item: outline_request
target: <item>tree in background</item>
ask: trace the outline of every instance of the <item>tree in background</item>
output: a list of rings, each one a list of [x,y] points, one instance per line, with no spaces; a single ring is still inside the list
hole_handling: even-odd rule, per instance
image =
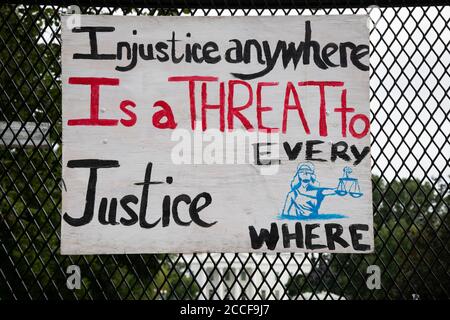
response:
[[[0,5],[0,120],[9,124],[14,121],[51,124],[49,132],[45,138],[50,147],[14,148],[5,145],[5,141],[0,140],[0,300],[15,298],[53,299],[64,298],[88,298],[159,299],[176,297],[193,298],[199,290],[197,285],[181,263],[175,266],[172,262],[176,257],[165,255],[60,256],[59,251],[60,237],[59,237],[61,193],[61,119],[60,50],[59,31],[60,25],[59,12],[53,7],[14,5]],[[71,291],[66,288],[66,268],[72,264],[80,266],[83,282],[81,290]],[[156,11],[152,14],[171,14],[166,12],[161,13]],[[87,8],[88,13],[95,8]]]
[[[173,265],[174,256],[161,255],[59,256],[59,247],[61,160],[61,139],[60,44],[58,39],[59,17],[55,7],[0,5],[0,121],[51,123],[51,128],[46,138],[51,148],[14,149],[5,147],[0,135],[0,300],[14,298],[152,298],[194,297],[198,291],[198,287],[182,264]],[[449,204],[448,183],[437,181],[437,187],[428,182],[422,183],[414,179],[387,181],[374,176],[375,245],[376,253],[371,255],[323,254],[313,261],[314,271],[305,276],[294,277],[288,286],[290,295],[294,297],[303,292],[324,291],[335,293],[348,299],[359,298],[411,298],[412,294],[419,294],[422,299],[432,296],[448,298],[450,285],[448,244],[449,240]],[[80,265],[83,278],[82,290],[72,292],[65,287],[66,267],[73,264]],[[366,286],[366,268],[372,264],[380,266],[382,273],[382,290],[368,290]],[[165,11],[151,11],[156,15],[171,15],[177,12]],[[90,8],[88,12],[99,13],[96,9]]]
[[[409,299],[418,294],[420,299],[435,298],[447,299],[450,291],[450,280],[449,227],[450,223],[449,210],[450,202],[449,185],[445,181],[421,182],[416,179],[398,179],[388,182],[379,177],[373,176],[373,193],[375,244],[375,252],[369,255],[347,254],[321,254],[319,259],[312,259],[313,269],[310,274],[297,276],[288,282],[288,293],[292,298],[307,292],[330,292],[348,299],[368,299],[372,298]],[[381,290],[368,290],[366,283],[368,265],[378,265],[381,270]]]

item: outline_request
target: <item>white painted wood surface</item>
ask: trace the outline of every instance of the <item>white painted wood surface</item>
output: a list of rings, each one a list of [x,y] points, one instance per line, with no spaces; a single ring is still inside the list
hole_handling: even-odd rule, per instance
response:
[[[312,39],[322,44],[347,42],[368,45],[368,33],[365,16],[263,17],[145,17],[81,16],[81,26],[114,26],[115,32],[97,33],[98,53],[116,53],[118,41],[152,44],[171,39],[172,32],[176,33],[178,49],[189,43],[217,42],[222,61],[215,64],[182,62],[178,63],[138,60],[135,68],[125,72],[116,70],[116,66],[128,65],[128,61],[73,59],[74,53],[90,53],[88,34],[70,32],[63,18],[62,51],[63,114],[63,176],[67,190],[63,191],[63,212],[74,218],[81,217],[84,210],[89,169],[67,167],[68,161],[80,159],[118,160],[120,167],[98,170],[94,216],[91,222],[82,226],[73,226],[62,219],[62,254],[85,254],[185,252],[247,252],[256,251],[279,252],[373,252],[371,173],[370,153],[356,166],[352,153],[347,151],[353,161],[347,162],[339,158],[334,162],[330,161],[332,144],[342,140],[360,151],[370,144],[370,133],[359,140],[349,134],[342,138],[341,115],[333,110],[341,106],[342,88],[347,89],[347,105],[369,118],[369,94],[368,71],[362,71],[354,66],[320,69],[313,62],[305,66],[301,61],[294,70],[292,61],[284,68],[280,57],[271,73],[247,82],[253,87],[254,102],[244,113],[253,125],[257,123],[256,92],[257,82],[279,82],[278,86],[262,88],[262,106],[272,106],[272,111],[263,113],[264,126],[281,128],[286,85],[289,81],[294,84],[311,133],[306,134],[296,111],[288,111],[287,133],[280,133],[278,143],[280,164],[275,175],[261,175],[259,166],[252,164],[174,164],[171,156],[179,141],[173,141],[173,130],[155,128],[151,119],[160,108],[152,108],[155,101],[164,100],[171,106],[178,128],[191,133],[188,87],[187,82],[169,82],[167,78],[177,76],[213,76],[224,82],[227,97],[229,80],[237,80],[230,73],[252,73],[264,69],[264,65],[257,63],[254,51],[251,63],[227,63],[223,58],[231,39],[267,41],[274,51],[278,40],[297,43],[305,39],[305,21],[311,21]],[[192,198],[203,192],[211,193],[212,203],[198,214],[204,221],[217,223],[207,228],[192,223],[188,226],[179,226],[171,219],[168,227],[141,228],[138,223],[129,226],[100,224],[97,215],[101,197],[112,199],[131,194],[141,198],[142,186],[134,184],[143,181],[146,164],[153,162],[152,180],[165,182],[167,176],[173,177],[173,184],[150,185],[146,220],[153,222],[161,217],[163,197],[170,194],[172,201],[178,194],[187,194]],[[327,160],[322,162],[312,160],[320,187],[336,188],[346,166],[353,170],[350,176],[358,179],[362,196],[356,199],[348,195],[328,197],[322,202],[319,213],[344,214],[346,218],[300,220],[279,218],[299,164],[306,162],[305,145],[307,140],[320,140],[325,142],[315,147],[323,153],[313,155]],[[69,84],[70,77],[104,77],[121,79],[118,86],[101,86],[100,91],[100,118],[129,119],[118,107],[123,100],[134,100],[137,119],[135,126],[68,126],[68,120],[89,117],[90,89],[88,85]],[[293,234],[296,222],[302,224],[304,233],[307,224],[317,224],[315,244],[326,245],[325,223],[337,223],[343,227],[342,237],[350,246],[344,247],[337,243],[335,249],[298,247],[293,239],[285,249],[281,226],[284,222]],[[298,87],[298,81],[343,81],[343,87],[326,89],[328,136],[319,135],[319,114],[320,96],[318,87]],[[280,239],[272,251],[264,243],[260,249],[252,248],[249,233],[249,225],[259,233],[262,228],[270,230],[271,223],[277,223]],[[351,240],[349,226],[355,224],[368,225],[368,231],[361,232],[360,243],[370,246],[366,251],[355,250]],[[303,147],[296,160],[289,161],[283,147],[285,141],[293,145],[302,141]],[[209,104],[219,103],[219,83],[213,82],[207,84]],[[207,110],[208,124],[218,129],[219,114],[216,110]],[[201,121],[201,85],[197,82],[195,94],[197,105],[197,121]],[[244,91],[236,91],[236,104],[245,103],[247,97]],[[181,220],[190,220],[187,210],[182,201],[179,211]],[[130,218],[119,204],[116,219]],[[242,130],[241,122],[235,117],[235,129]],[[138,212],[140,203],[129,205]],[[333,62],[339,62],[339,56],[332,56]],[[358,132],[362,130],[358,121],[355,127]],[[368,65],[367,54],[361,61]]]

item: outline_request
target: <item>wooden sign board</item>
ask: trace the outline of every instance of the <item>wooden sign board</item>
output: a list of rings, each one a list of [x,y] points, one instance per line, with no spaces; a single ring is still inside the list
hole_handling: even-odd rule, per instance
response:
[[[63,191],[62,254],[170,253],[193,252],[329,252],[366,253],[373,251],[369,110],[369,57],[367,17],[354,16],[223,17],[147,17],[81,16],[81,27],[67,27],[67,17],[63,18],[62,48],[63,116],[63,176],[67,189]]]

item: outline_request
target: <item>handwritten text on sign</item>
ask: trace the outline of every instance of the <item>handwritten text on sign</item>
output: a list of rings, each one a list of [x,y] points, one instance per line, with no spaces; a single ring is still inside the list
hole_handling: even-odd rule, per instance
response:
[[[62,254],[114,253],[293,251],[342,252],[373,252],[368,84],[369,54],[366,16],[292,17],[141,17],[81,16],[81,27],[68,27],[63,17],[63,176],[66,188],[63,193]]]

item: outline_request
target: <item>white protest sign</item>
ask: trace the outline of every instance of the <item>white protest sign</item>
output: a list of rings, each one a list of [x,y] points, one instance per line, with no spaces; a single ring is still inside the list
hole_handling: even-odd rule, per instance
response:
[[[369,96],[368,70],[369,56],[367,18],[362,16],[214,17],[148,17],[80,16],[81,27],[73,27],[63,18],[62,48],[63,118],[63,182],[62,254],[174,253],[185,252],[330,252],[367,253],[373,251],[372,203],[370,163]]]

